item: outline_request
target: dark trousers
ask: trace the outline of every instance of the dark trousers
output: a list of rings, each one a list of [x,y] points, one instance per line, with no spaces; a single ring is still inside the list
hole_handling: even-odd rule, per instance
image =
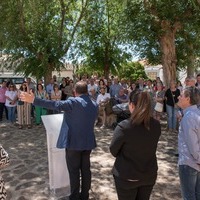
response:
[[[8,113],[7,109],[5,105],[5,103],[0,103],[0,121],[2,121],[3,117],[3,111],[5,110],[6,115],[6,119],[8,119]]]
[[[67,150],[66,148],[66,160],[68,168],[70,180],[71,194],[69,198],[71,200],[88,200],[89,198],[89,192],[91,185],[91,179],[90,162],[90,158],[91,150],[80,151],[72,150]],[[81,183],[81,188],[80,185],[80,181]]]
[[[35,107],[32,103],[31,106],[31,117],[35,118],[34,117],[34,113]]]
[[[153,187],[154,184],[147,184],[147,185],[139,183],[139,181],[129,181],[123,180],[115,176],[114,175],[116,190],[117,190],[118,200],[149,200]]]

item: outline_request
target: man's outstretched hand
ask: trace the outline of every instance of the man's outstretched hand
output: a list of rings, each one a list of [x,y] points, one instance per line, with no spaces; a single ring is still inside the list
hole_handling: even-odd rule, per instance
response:
[[[25,102],[32,103],[33,103],[34,99],[35,99],[35,95],[33,93],[31,89],[29,93],[25,92],[21,92],[20,95],[20,100]]]

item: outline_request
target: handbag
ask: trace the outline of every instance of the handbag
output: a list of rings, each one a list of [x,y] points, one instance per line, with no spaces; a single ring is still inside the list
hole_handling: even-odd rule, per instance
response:
[[[24,105],[24,102],[20,100],[18,100],[18,105]]]
[[[179,108],[179,106],[178,106],[176,102],[175,104],[175,101],[172,91],[170,89],[172,97],[174,105],[174,108]]]
[[[155,111],[159,112],[163,112],[163,104],[159,102],[156,102],[156,104],[154,108]]]
[[[109,100],[105,105],[105,109],[106,115],[108,115],[113,114],[113,109],[112,109],[115,104],[115,99],[114,98],[110,98]]]

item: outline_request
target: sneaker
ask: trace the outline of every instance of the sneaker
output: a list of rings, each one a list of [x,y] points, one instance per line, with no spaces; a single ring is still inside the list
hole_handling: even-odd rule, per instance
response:
[[[22,126],[20,124],[18,128],[21,129],[22,129]]]
[[[26,126],[29,128],[27,129],[31,129],[32,128],[31,125]]]

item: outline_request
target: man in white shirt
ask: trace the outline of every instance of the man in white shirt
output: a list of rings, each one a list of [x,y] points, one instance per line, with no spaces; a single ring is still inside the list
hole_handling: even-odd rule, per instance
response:
[[[51,98],[51,91],[53,91],[54,81],[54,80],[55,79],[51,78],[48,85],[46,87],[46,91],[48,94],[50,100]]]
[[[30,88],[34,93],[35,89],[35,85],[32,81],[30,77],[26,78],[26,81],[28,85],[30,91]]]
[[[196,80],[194,76],[187,76],[185,80],[185,87],[195,87]]]
[[[90,96],[91,94],[91,92],[90,92],[93,88],[97,93],[97,85],[95,83],[93,77],[92,79],[91,77],[90,82],[88,85],[88,92]]]
[[[97,98],[97,101],[96,101],[99,106],[99,113],[101,114],[102,111],[103,113],[103,117],[102,121],[103,123],[101,127],[102,128],[104,128],[105,127],[106,117],[105,107],[106,105],[109,101],[111,97],[109,93],[106,93],[106,89],[105,87],[101,87],[100,89],[100,93]]]

